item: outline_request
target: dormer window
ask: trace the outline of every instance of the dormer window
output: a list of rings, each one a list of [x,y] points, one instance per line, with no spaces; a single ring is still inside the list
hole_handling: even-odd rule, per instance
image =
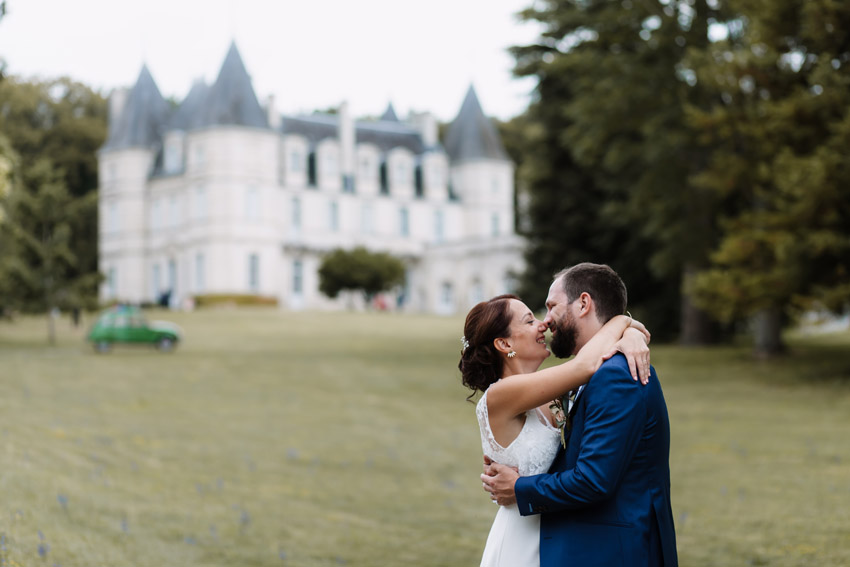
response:
[[[400,161],[395,164],[394,173],[394,184],[403,185],[409,184],[410,180],[409,175],[410,177],[409,170],[406,163]]]
[[[337,157],[331,154],[325,156],[324,160],[323,169],[324,174],[330,177],[336,175],[338,172],[338,168]]]
[[[374,166],[371,159],[367,157],[363,157],[360,161],[360,177],[365,180],[372,179],[375,175]]]
[[[170,174],[179,173],[183,168],[183,142],[182,135],[178,134],[171,134],[167,139],[164,152],[164,170],[166,174]]]
[[[289,155],[289,168],[290,172],[294,173],[298,173],[303,171],[304,167],[303,156],[299,150],[292,150]]]

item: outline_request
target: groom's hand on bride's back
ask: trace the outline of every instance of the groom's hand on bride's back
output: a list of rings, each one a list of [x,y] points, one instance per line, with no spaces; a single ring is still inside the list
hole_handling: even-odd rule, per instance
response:
[[[484,458],[484,472],[481,476],[484,490],[488,492],[492,501],[503,506],[511,505],[516,503],[516,498],[514,489],[516,481],[519,477],[518,470],[514,467],[507,466],[494,462],[485,455]]]

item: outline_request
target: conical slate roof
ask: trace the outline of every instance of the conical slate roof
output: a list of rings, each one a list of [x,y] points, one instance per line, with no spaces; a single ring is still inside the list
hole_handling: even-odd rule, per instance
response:
[[[504,149],[499,135],[492,121],[485,115],[475,92],[474,87],[470,86],[457,117],[453,121],[449,127],[445,140],[444,146],[452,162],[481,159],[508,160],[508,156]]]
[[[167,121],[170,110],[168,103],[164,100],[153,78],[145,65],[142,69],[136,83],[128,95],[124,107],[121,111],[106,143],[104,149],[114,150],[132,147],[150,147],[159,141],[161,130]]]
[[[200,124],[204,107],[203,105],[210,88],[203,80],[198,80],[192,86],[189,93],[174,114],[171,119],[169,126],[174,129],[183,130],[189,130],[195,128]]]
[[[400,122],[395,111],[393,106],[390,101],[387,108],[383,114],[380,118],[381,121]]]
[[[234,42],[230,47],[215,83],[210,88],[204,102],[200,117],[200,125],[204,126],[221,125],[237,125],[264,128],[269,128],[266,114],[261,107],[251,84],[251,80]]]

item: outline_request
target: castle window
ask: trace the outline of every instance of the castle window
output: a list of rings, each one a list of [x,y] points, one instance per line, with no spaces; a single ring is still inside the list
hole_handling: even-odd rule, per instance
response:
[[[260,259],[258,254],[249,254],[248,261],[248,286],[249,290],[256,293],[259,289],[259,281]]]
[[[182,168],[182,137],[176,137],[168,140],[165,147],[164,164],[164,169],[166,173],[171,174],[179,172]]]
[[[393,181],[394,185],[408,185],[410,182],[410,176],[409,169],[406,163],[401,161],[397,161],[394,170],[394,177]]]
[[[149,223],[152,229],[155,230],[162,228],[162,213],[161,211],[162,207],[161,203],[161,199],[158,198],[153,201],[152,207],[150,213],[150,221]]]
[[[289,168],[291,172],[296,173],[303,171],[304,166],[303,162],[303,158],[301,152],[297,150],[291,150],[289,157]]]
[[[118,231],[119,224],[118,211],[118,205],[114,202],[110,202],[107,206],[107,222],[106,224],[107,232],[114,233]]]
[[[107,298],[115,298],[117,295],[117,270],[115,267],[111,267],[107,270],[106,287]]]
[[[414,178],[415,186],[415,196],[418,198],[424,198],[424,190],[423,175],[421,166],[417,166],[415,170]]]
[[[355,193],[355,181],[354,176],[350,175],[343,175],[342,180],[343,183],[342,190],[345,193]]]
[[[324,156],[323,165],[323,172],[326,176],[331,177],[335,176],[338,172],[338,165],[336,156],[332,154],[328,154]]]
[[[206,190],[204,186],[197,186],[195,190],[194,201],[194,215],[196,219],[205,219],[207,216],[207,205]]]
[[[491,216],[491,235],[495,237],[500,234],[500,219],[498,213],[493,213]]]
[[[389,185],[387,171],[387,166],[386,162],[382,162],[380,166],[380,195],[389,195]]]
[[[442,210],[436,210],[434,216],[434,239],[437,243],[441,243],[444,241],[445,237],[444,215]]]
[[[373,224],[373,216],[372,205],[369,203],[363,203],[361,211],[361,232],[364,234],[372,234],[374,229]]]
[[[316,159],[315,150],[308,155],[307,172],[307,182],[308,186],[316,188],[317,184]]]
[[[172,259],[168,260],[168,287],[167,291],[174,293],[176,289],[177,283],[177,270],[176,261]]]
[[[245,216],[247,220],[257,220],[260,216],[259,192],[257,187],[250,186],[245,193]]]
[[[329,228],[331,232],[338,232],[339,228],[339,209],[337,201],[332,201],[329,205]]]
[[[441,284],[440,301],[441,311],[446,312],[453,310],[454,304],[453,287],[451,282],[446,281]]]
[[[195,291],[199,293],[203,292],[205,289],[205,258],[203,253],[197,253],[195,259]]]
[[[205,150],[203,146],[199,144],[197,144],[194,149],[194,157],[195,167],[199,168],[203,166],[205,162]]]
[[[152,268],[152,288],[155,300],[158,300],[162,289],[161,280],[160,265],[157,263],[155,263]]]
[[[480,280],[476,278],[472,282],[470,289],[469,296],[469,300],[470,306],[473,306],[480,302],[484,300],[484,293],[482,284]]]
[[[176,195],[171,195],[169,202],[169,213],[168,226],[173,228],[177,226],[179,221],[178,214],[178,201]]]
[[[409,216],[409,212],[406,207],[402,207],[399,211],[399,216],[400,234],[402,237],[406,237],[410,236]]]
[[[293,294],[299,294],[303,293],[303,262],[297,259],[293,261],[292,280],[292,290]]]
[[[374,171],[371,159],[367,157],[363,157],[360,161],[360,177],[365,180],[374,178]]]
[[[295,231],[299,231],[301,228],[302,219],[301,202],[300,198],[296,197],[293,197],[291,203],[291,223],[292,227]]]
[[[430,169],[430,181],[429,185],[436,187],[440,187],[443,185],[442,172],[442,168],[438,165],[434,164]]]

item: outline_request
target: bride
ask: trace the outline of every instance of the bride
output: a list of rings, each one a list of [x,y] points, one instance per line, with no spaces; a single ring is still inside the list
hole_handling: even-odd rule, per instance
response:
[[[564,399],[569,392],[588,382],[603,361],[619,351],[631,359],[630,366],[638,366],[642,383],[648,380],[648,333],[643,325],[625,316],[613,317],[572,359],[557,366],[538,371],[539,366],[550,354],[545,342],[546,325],[535,317],[527,306],[514,295],[501,295],[472,307],[464,324],[463,350],[459,364],[463,384],[473,391],[470,398],[478,391],[484,392],[476,407],[485,459],[517,468],[520,475],[526,476],[548,472],[563,437],[558,425],[563,423],[570,407],[559,408],[553,401]],[[480,567],[539,567],[540,515],[521,516],[514,504],[499,508],[490,531]],[[635,364],[635,358],[642,358],[641,364]]]

